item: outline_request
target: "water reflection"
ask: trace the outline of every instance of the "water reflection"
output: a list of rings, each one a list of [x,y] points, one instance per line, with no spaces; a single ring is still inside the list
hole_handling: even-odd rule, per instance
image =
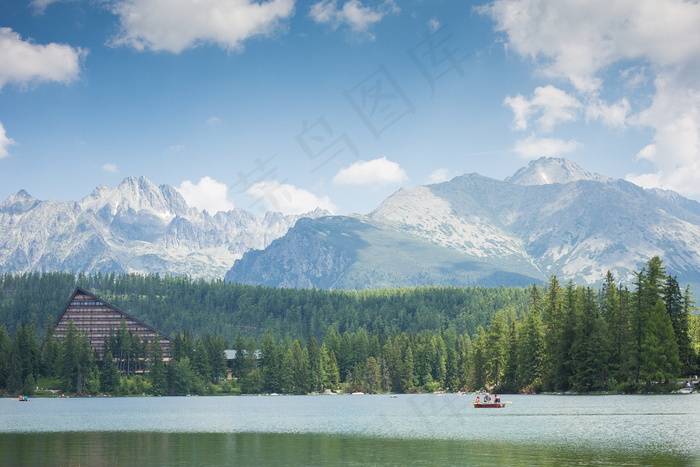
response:
[[[5,465],[111,465],[115,466],[198,465],[203,466],[236,465],[246,466],[285,465],[289,466],[366,465],[400,466],[411,465],[485,465],[627,465],[673,466],[692,465],[697,459],[660,452],[630,455],[630,452],[572,448],[559,445],[511,443],[503,440],[481,441],[394,439],[314,434],[235,433],[139,433],[127,432],[63,433],[7,434],[0,435],[0,464]]]
[[[399,465],[700,465],[700,395],[678,396],[507,396],[514,402],[503,409],[473,409],[469,404],[471,398],[452,395],[403,395],[396,398],[385,396],[315,396],[154,398],[33,399],[30,404],[0,398],[0,465]]]

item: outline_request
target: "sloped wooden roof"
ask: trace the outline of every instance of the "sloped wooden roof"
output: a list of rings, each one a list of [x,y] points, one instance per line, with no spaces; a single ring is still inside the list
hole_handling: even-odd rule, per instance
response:
[[[54,328],[60,323],[77,295],[81,294],[86,295],[93,299],[102,303],[103,305],[108,307],[122,315],[126,319],[133,320],[138,325],[146,328],[152,332],[160,335],[171,341],[170,336],[137,318],[94,294],[80,287],[76,287],[74,291],[63,310],[56,322],[54,324]]]

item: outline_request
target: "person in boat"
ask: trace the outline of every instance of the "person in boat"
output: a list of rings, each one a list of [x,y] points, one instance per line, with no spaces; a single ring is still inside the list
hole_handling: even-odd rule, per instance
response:
[[[484,398],[484,403],[491,403],[491,397],[487,394]]]
[[[478,404],[482,403],[481,402],[479,395],[478,397],[477,395],[475,403]]]
[[[500,397],[498,395],[494,395],[494,403],[500,403]]]

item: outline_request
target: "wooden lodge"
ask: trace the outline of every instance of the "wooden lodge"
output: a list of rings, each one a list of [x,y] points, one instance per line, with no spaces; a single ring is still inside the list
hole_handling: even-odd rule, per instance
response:
[[[156,339],[162,347],[164,360],[170,360],[170,337],[150,326],[138,319],[79,287],[73,293],[55,326],[53,333],[53,338],[60,339],[65,338],[70,322],[79,331],[88,337],[92,349],[102,357],[105,350],[105,345],[110,336],[117,333],[123,321],[130,332],[140,337],[141,341],[151,343]]]

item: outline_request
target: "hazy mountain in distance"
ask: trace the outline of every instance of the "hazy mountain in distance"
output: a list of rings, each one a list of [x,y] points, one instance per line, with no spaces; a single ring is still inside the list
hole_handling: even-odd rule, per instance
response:
[[[304,220],[264,250],[245,253],[227,275],[227,280],[256,284],[328,288],[394,287],[432,284],[453,285],[515,285],[545,281],[554,273],[561,280],[590,285],[601,281],[609,269],[620,280],[631,283],[633,274],[655,255],[662,257],[668,273],[676,275],[681,283],[700,284],[700,204],[669,191],[641,188],[631,183],[587,172],[571,161],[554,158],[542,158],[532,162],[502,182],[475,174],[462,175],[444,183],[398,190],[366,217],[351,218],[340,216]]]

